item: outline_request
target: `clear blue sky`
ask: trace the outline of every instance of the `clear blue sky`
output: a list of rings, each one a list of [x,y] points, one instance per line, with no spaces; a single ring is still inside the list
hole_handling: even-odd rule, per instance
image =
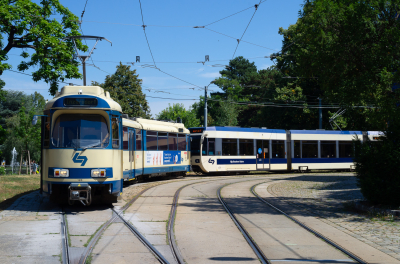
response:
[[[148,66],[154,64],[143,31],[139,0],[123,1],[88,0],[83,18],[82,29],[84,34],[104,37],[112,41],[112,46],[106,41],[99,42],[89,63],[93,63],[102,70],[87,65],[87,83],[94,81],[103,82],[106,76],[115,72],[115,67],[120,61],[125,64],[135,61],[136,56],[140,56],[141,63],[135,63],[131,68],[136,69],[143,82],[143,91],[147,96],[153,117],[172,103],[183,103],[187,109],[203,95],[205,91],[195,86],[203,87],[219,76],[219,71],[223,69],[222,65],[228,65],[237,47],[235,56],[242,56],[254,62],[259,70],[273,65],[269,58],[262,58],[282,48],[282,37],[278,33],[279,27],[286,28],[290,25],[296,23],[303,0],[272,1],[268,0],[261,3],[248,27],[249,22],[254,13],[254,5],[260,2],[256,0],[222,0],[218,1],[202,0],[171,1],[151,0],[141,0],[146,33],[153,56],[158,68],[167,73],[188,82],[186,83]],[[52,99],[48,92],[49,85],[44,82],[34,82],[31,77],[9,71],[5,71],[1,77],[6,83],[5,89],[23,91],[28,94],[38,91],[47,99]],[[85,6],[86,0],[59,0],[63,5],[67,7],[80,18]],[[9,52],[9,61],[13,66],[13,70],[17,70],[17,64],[23,58],[18,56],[22,51],[14,49]],[[245,9],[250,8],[240,13],[215,23],[213,22]],[[248,28],[238,47],[236,39],[240,39],[247,26]],[[66,81],[77,84],[83,84],[81,79]],[[205,55],[209,55],[209,63],[197,63],[205,60]],[[210,91],[219,91],[218,87],[210,85]],[[89,49],[94,45],[95,41],[88,41]],[[193,28],[193,26],[206,26],[206,28]],[[151,98],[151,97],[174,98],[168,99]]]

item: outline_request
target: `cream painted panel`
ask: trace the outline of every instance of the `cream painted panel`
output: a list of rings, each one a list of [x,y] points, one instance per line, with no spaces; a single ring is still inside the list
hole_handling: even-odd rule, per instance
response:
[[[296,163],[291,165],[293,170],[298,170],[300,166],[308,166],[308,169],[350,169],[351,166],[355,164],[353,163]]]
[[[47,149],[43,152],[47,167],[72,168],[99,168],[112,167],[113,169],[114,180],[117,179],[121,179],[122,169],[122,150],[98,149],[88,149],[84,151],[76,151],[72,149]],[[87,161],[85,166],[81,166],[81,163],[74,163],[73,158],[76,153],[79,153],[79,156],[83,156],[87,157]],[[46,171],[44,175],[44,179],[48,179],[48,171]]]
[[[129,155],[129,151],[124,150],[123,153],[123,171],[129,171],[130,169]]]
[[[143,164],[143,151],[136,151],[134,152],[135,157],[133,158],[135,158],[134,167],[135,171],[137,169],[142,169],[144,167]]]
[[[286,138],[286,134],[284,133],[265,133],[245,132],[237,132],[217,131],[205,131],[204,134],[209,138],[236,138],[257,139],[261,139],[270,140],[268,139],[277,140],[285,140]]]
[[[287,170],[287,164],[270,164],[270,170]]]
[[[330,140],[332,141],[337,140],[342,141],[340,140],[346,141],[348,140],[349,141],[353,140],[355,138],[355,134],[351,135],[338,135],[314,134],[291,134],[292,140]],[[362,139],[362,135],[358,135],[360,139]]]

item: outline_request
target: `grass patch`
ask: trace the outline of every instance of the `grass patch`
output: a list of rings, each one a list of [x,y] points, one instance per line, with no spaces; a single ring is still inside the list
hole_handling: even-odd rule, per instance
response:
[[[0,175],[0,211],[7,209],[12,203],[20,197],[32,191],[40,189],[40,177],[39,173],[34,175]]]
[[[88,246],[90,242],[96,234],[105,224],[104,222],[90,237],[86,243],[85,242],[84,247],[87,247]]]

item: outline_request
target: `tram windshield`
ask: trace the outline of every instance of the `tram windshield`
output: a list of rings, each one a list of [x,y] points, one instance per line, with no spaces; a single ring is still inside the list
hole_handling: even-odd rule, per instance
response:
[[[105,118],[100,115],[87,115],[83,114],[79,115],[75,114],[66,114],[58,117],[55,123],[52,135],[52,143],[54,147],[61,148],[101,148],[107,147],[109,143],[109,130]]]
[[[201,136],[192,136],[191,139],[191,145],[190,143],[191,151],[191,155],[200,155],[200,142]]]

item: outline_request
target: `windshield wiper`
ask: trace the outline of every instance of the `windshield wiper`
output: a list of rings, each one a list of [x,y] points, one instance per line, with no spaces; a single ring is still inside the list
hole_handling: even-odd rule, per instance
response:
[[[98,146],[102,144],[100,141],[99,143],[95,143],[87,146],[83,148],[83,151],[89,148],[97,147]]]

